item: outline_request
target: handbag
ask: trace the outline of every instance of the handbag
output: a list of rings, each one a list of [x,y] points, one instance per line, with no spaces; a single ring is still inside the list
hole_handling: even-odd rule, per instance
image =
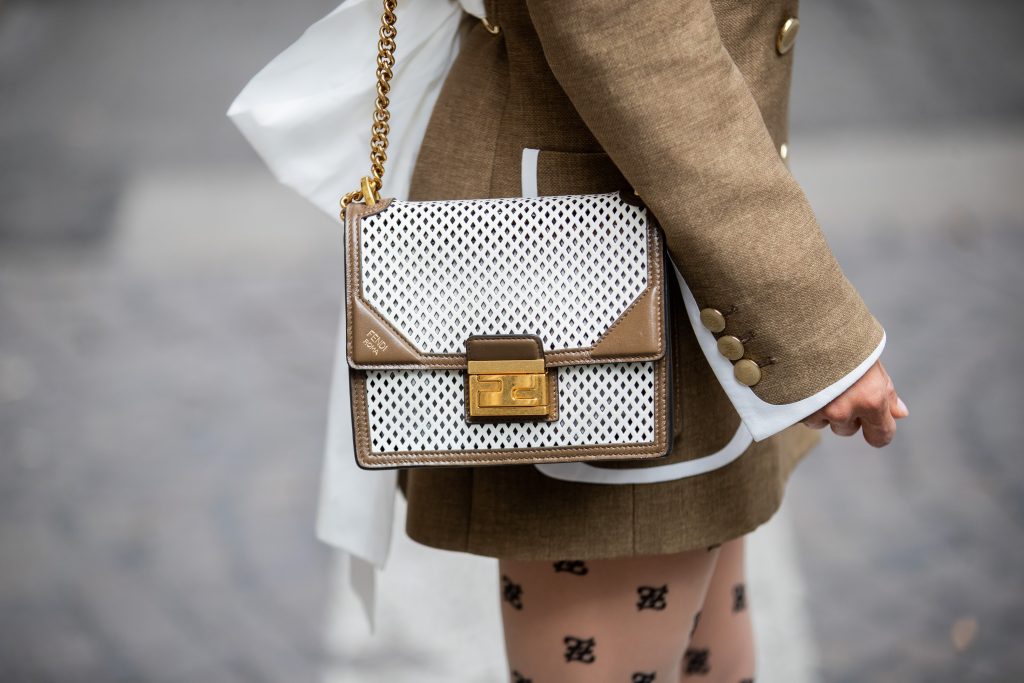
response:
[[[664,238],[661,228],[636,194],[625,191],[553,196],[411,201],[380,197],[389,128],[388,97],[394,62],[397,0],[385,0],[378,43],[377,90],[370,145],[371,174],[340,200],[345,231],[346,343],[356,461],[364,469],[428,466],[469,466],[658,458],[669,453],[673,432],[672,361]]]

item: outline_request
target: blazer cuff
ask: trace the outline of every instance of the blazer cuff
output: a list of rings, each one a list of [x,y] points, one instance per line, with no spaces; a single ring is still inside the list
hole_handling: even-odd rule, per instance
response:
[[[751,388],[742,384],[735,378],[732,363],[718,352],[716,337],[700,322],[700,310],[695,298],[677,267],[672,264],[683,298],[688,318],[701,348],[720,384],[755,441],[761,441],[795,424],[825,406],[863,376],[879,357],[886,343],[886,338],[884,330],[879,344],[857,367],[837,381],[812,395],[792,403],[782,404],[771,404],[758,397]]]

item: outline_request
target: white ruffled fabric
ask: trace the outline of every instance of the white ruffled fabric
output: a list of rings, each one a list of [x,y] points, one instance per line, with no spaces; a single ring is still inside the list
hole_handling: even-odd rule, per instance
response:
[[[356,187],[369,166],[369,135],[376,88],[376,45],[382,7],[380,0],[348,0],[315,24],[252,79],[228,109],[229,116],[279,180],[337,219],[340,196]],[[351,556],[350,577],[372,628],[375,622],[375,570],[384,569],[389,552],[397,481],[396,471],[364,471],[355,465],[348,405],[350,392],[343,344],[336,357],[317,529],[318,538]],[[397,49],[390,104],[391,128],[384,186],[386,196],[407,199],[411,177],[429,117],[468,24],[465,13],[484,17],[484,0],[408,0],[397,11]],[[345,340],[345,320],[342,314],[338,340]]]

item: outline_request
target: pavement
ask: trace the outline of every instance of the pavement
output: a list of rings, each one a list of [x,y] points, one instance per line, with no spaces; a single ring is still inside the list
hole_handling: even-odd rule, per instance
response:
[[[333,3],[51,2],[8,1],[0,6],[0,366],[0,682],[204,681],[432,682],[493,681],[501,667],[492,560],[426,549],[399,535],[394,551],[414,572],[385,574],[380,633],[368,637],[346,590],[344,568],[312,534],[341,276],[337,227],[269,177],[222,114],[244,80]],[[1020,262],[1024,251],[1024,161],[1017,3],[985,2],[966,10],[953,3],[822,2],[805,4],[793,106],[792,169],[805,188],[843,267],[888,331],[884,360],[911,411],[892,447],[877,452],[855,439],[829,438],[796,472],[782,513],[753,537],[749,566],[763,682],[1015,681],[1023,678],[1024,468],[1020,465],[1022,377],[1018,348],[1024,327]],[[974,61],[972,70],[945,49],[954,36]]]
[[[1012,361],[1024,327],[1023,280],[1019,265],[1024,247],[1024,204],[1019,187],[1024,176],[1024,132],[980,130],[962,136],[955,133],[828,139],[796,146],[792,165],[817,210],[841,264],[888,332],[883,359],[911,413],[891,446],[876,452],[855,440],[833,438],[803,464],[794,479],[790,499],[804,574],[807,580],[824,681],[1014,681],[1024,673],[1024,657],[1015,645],[1024,630],[1021,612],[1024,565],[1024,480],[1020,445],[1024,371]]]

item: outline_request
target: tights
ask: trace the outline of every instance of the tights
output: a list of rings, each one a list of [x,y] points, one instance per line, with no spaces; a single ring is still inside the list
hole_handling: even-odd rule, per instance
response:
[[[621,559],[542,561],[500,560],[502,612],[511,683],[752,683],[754,674],[753,639],[745,589],[743,538],[710,549]]]

